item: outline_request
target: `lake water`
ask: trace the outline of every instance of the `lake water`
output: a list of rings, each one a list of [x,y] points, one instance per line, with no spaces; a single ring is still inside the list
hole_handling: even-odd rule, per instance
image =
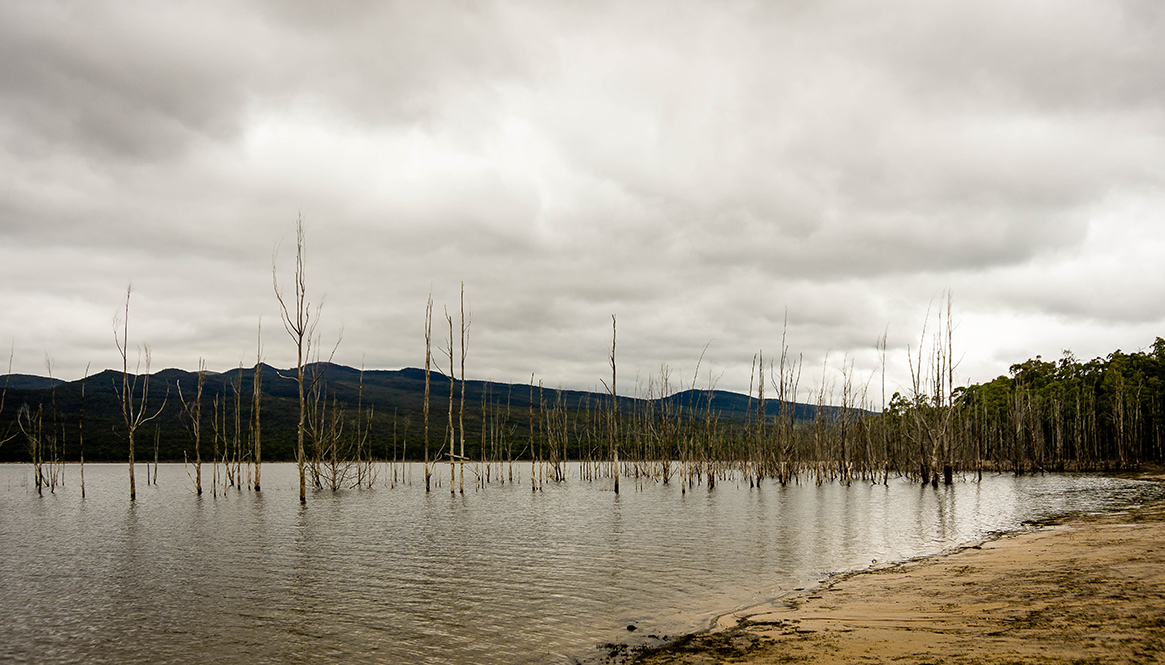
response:
[[[619,496],[605,482],[580,480],[575,466],[567,481],[531,492],[527,465],[515,466],[525,482],[497,484],[451,496],[446,488],[424,493],[420,464],[408,469],[412,484],[361,490],[313,492],[304,508],[298,502],[295,466],[264,464],[264,490],[196,496],[183,465],[161,465],[157,485],[145,485],[145,465],[138,466],[138,500],[129,502],[126,465],[85,466],[87,498],[81,499],[77,465],[68,466],[64,486],[38,497],[28,465],[0,465],[0,663],[570,663],[594,659],[600,644],[701,629],[720,614],[776,598],[830,574],[937,552],[1064,512],[1112,510],[1161,490],[1153,483],[1087,476],[990,476],[935,489],[893,479],[886,485],[790,485],[719,482],[713,491],[650,483],[637,487],[625,477]]]

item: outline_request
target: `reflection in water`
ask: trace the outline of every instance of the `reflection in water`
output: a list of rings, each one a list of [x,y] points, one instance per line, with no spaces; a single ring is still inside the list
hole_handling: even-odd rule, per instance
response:
[[[311,663],[330,660],[347,663],[563,663],[589,656],[597,644],[628,639],[627,624],[640,627],[636,635],[669,634],[701,628],[720,613],[773,599],[830,573],[926,554],[1066,511],[1107,509],[1158,489],[1149,483],[1079,476],[995,476],[937,489],[892,480],[888,485],[795,485],[718,483],[715,490],[681,493],[678,486],[644,484],[622,495],[576,478],[534,493],[521,479],[459,496],[409,485],[367,491],[313,494],[306,508],[299,505],[294,465],[271,464],[262,494],[231,490],[216,497],[194,495],[181,464],[160,468],[158,486],[143,487],[135,504],[124,496],[124,466],[88,465],[86,499],[74,482],[45,497],[35,495],[26,466],[0,466],[0,661],[39,663]]]

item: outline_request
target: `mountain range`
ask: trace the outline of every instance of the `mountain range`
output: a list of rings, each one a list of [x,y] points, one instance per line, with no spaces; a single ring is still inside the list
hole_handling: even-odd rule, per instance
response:
[[[0,416],[0,462],[28,460],[28,432],[39,422],[42,440],[50,438],[63,444],[62,459],[79,459],[83,444],[85,461],[122,460],[126,457],[125,425],[118,396],[124,376],[119,371],[107,370],[74,382],[22,374],[0,375],[0,386],[7,386]],[[424,370],[416,368],[393,370],[362,370],[337,364],[319,363],[304,367],[308,378],[319,375],[318,412],[345,422],[349,433],[355,432],[357,415],[367,428],[375,457],[419,459],[424,447]],[[299,395],[294,370],[262,366],[204,374],[201,456],[209,457],[216,441],[223,446],[250,440],[255,376],[260,383],[260,429],[264,461],[293,459]],[[464,389],[467,454],[477,456],[485,446],[497,454],[498,437],[508,442],[507,455],[525,456],[529,440],[548,412],[572,415],[576,431],[579,419],[592,423],[610,408],[610,394],[466,379]],[[137,458],[171,460],[194,459],[193,440],[183,402],[192,408],[199,375],[180,369],[166,369],[148,375],[147,413],[158,415],[137,431]],[[657,399],[620,396],[617,401],[620,415],[669,413],[672,418],[713,417],[723,423],[743,423],[757,413],[757,399],[722,390],[685,390]],[[435,371],[430,374],[430,448],[435,451],[447,433],[451,387],[453,392],[453,418],[458,420],[462,398],[462,385]],[[795,420],[813,420],[819,408],[809,404],[790,403]],[[775,418],[781,407],[775,400],[765,400],[765,418]],[[136,382],[139,398],[147,381],[143,374]],[[838,413],[837,407],[820,407]]]

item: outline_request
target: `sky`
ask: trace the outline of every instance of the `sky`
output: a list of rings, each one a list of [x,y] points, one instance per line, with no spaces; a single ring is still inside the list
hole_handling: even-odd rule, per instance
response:
[[[149,351],[150,369],[253,366],[257,356],[278,367],[295,366],[295,349],[283,328],[271,278],[293,285],[297,219],[305,228],[307,298],[319,311],[319,348],[342,364],[380,370],[423,365],[426,300],[433,295],[435,361],[448,366],[446,309],[459,327],[461,284],[469,323],[468,378],[602,390],[615,316],[620,394],[691,387],[749,391],[755,357],[801,359],[800,399],[838,400],[847,380],[879,405],[884,367],[886,392],[911,389],[909,355],[929,346],[949,293],[957,383],[987,381],[1036,354],[1053,361],[1068,349],[1081,359],[1148,348],[1165,330],[1165,5],[1156,0],[622,1],[185,2],[11,0],[0,7],[0,342],[11,349],[11,371],[73,379],[121,364],[113,333],[132,284],[128,321],[130,369]],[[886,335],[885,364],[876,345]]]

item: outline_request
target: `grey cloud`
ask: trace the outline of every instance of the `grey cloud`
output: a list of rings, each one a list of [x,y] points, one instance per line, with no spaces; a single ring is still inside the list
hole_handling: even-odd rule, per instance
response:
[[[921,88],[942,90],[961,104],[981,109],[987,106],[1025,107],[1050,111],[1099,110],[1160,103],[1165,88],[1156,74],[1165,63],[1159,45],[1165,29],[1165,14],[1152,2],[1063,2],[917,3],[914,20],[899,22],[887,31],[884,53],[890,57],[892,66]]]
[[[270,54],[269,77],[281,88],[276,99],[308,98],[367,125],[440,123],[450,102],[477,98],[492,99],[494,86],[509,79],[524,79],[535,75],[549,56],[516,14],[500,3],[473,4],[441,1],[433,2],[354,3],[339,8],[307,2],[267,3],[265,15],[273,19],[280,38]]]
[[[198,12],[159,6],[144,16],[135,8],[118,3],[99,5],[84,3],[6,3],[0,37],[0,103],[9,121],[22,129],[10,143],[23,153],[36,155],[60,149],[90,153],[99,160],[169,160],[182,153],[190,142],[202,139],[223,140],[233,137],[239,126],[239,111],[246,100],[242,78],[246,63],[246,47]]]
[[[712,233],[720,238],[754,238],[772,254],[793,246],[797,252],[776,262],[800,273],[822,264],[843,272],[850,268],[908,270],[946,265],[987,265],[1018,262],[1056,245],[1079,240],[1080,212],[1122,180],[1159,181],[1156,116],[1139,117],[1111,113],[1064,115],[1061,108],[1015,107],[1006,91],[974,90],[957,68],[934,63],[930,52],[960,44],[962,55],[996,57],[989,42],[993,33],[1044,35],[1032,21],[1020,26],[1008,25],[1008,13],[998,6],[990,21],[961,27],[948,4],[919,8],[918,27],[898,44],[895,24],[838,45],[849,57],[827,54],[824,81],[778,93],[765,86],[736,88],[751,120],[769,117],[759,134],[724,111],[719,117],[732,132],[761,140],[758,146],[727,157],[723,146],[748,144],[717,132],[718,125],[681,122],[670,138],[663,134],[663,109],[637,110],[620,118],[629,124],[610,135],[580,142],[579,161],[648,202],[664,201],[668,217],[722,225]],[[1027,48],[1046,62],[1018,80],[1007,56],[992,60],[978,78],[999,78],[1004,87],[1029,88],[1058,67],[1076,77],[1082,99],[1097,92],[1087,75],[1072,74],[1072,57],[1081,56],[1069,48],[1076,33],[1091,37],[1087,20],[1066,21],[1077,32],[1057,36],[1060,51],[1070,49],[1066,59],[1048,59],[1038,42]],[[805,54],[781,45],[769,50],[765,73],[752,76],[751,82],[781,83],[796,79],[781,72],[787,61],[802,63],[812,51]],[[909,78],[910,72],[931,66],[946,77],[919,84]],[[1158,52],[1142,49],[1138,72],[1157,71]],[[786,125],[798,128],[782,141],[765,142],[772,130]],[[1106,45],[1118,46],[1126,24],[1106,32]],[[944,31],[923,29],[937,25],[948,31],[968,31],[968,39],[954,41]],[[888,50],[909,63],[879,63],[879,53]],[[724,262],[753,255],[727,246]],[[961,90],[974,104],[951,103],[951,90]],[[748,78],[749,63],[738,63],[741,78]],[[664,104],[648,88],[648,104]],[[834,112],[803,115],[824,105]],[[1082,48],[1099,51],[1094,39]],[[1121,70],[1109,61],[1098,68]],[[745,219],[731,229],[733,217]],[[708,100],[713,109],[724,100]]]
[[[270,292],[271,251],[278,241],[285,271],[297,211],[308,220],[309,288],[326,302],[322,331],[346,330],[339,360],[393,366],[423,362],[421,327],[426,293],[453,306],[462,280],[475,315],[471,373],[524,382],[532,371],[556,385],[592,386],[605,371],[609,316],[617,313],[627,374],[645,377],[667,362],[686,383],[703,344],[716,339],[705,362],[726,375],[722,387],[745,389],[753,353],[777,351],[787,308],[789,346],[812,366],[850,356],[860,372],[873,371],[869,348],[888,323],[893,356],[914,342],[927,301],[948,285],[968,310],[968,329],[997,316],[1028,340],[1024,322],[1059,322],[1066,334],[1089,334],[1100,324],[1121,335],[1160,318],[1146,304],[1154,289],[1129,287],[1160,275],[1138,268],[1132,282],[1116,277],[1110,262],[1137,263],[1141,255],[1099,242],[1091,226],[1102,212],[1118,230],[1130,225],[1115,209],[1120,201],[1141,196],[1153,216],[1162,204],[1161,10],[1153,3],[905,2],[874,6],[866,3],[357,3],[332,8],[306,2],[188,6],[10,4],[0,13],[0,232],[9,248],[1,300],[18,319],[39,316],[34,343],[109,356],[108,319],[129,279],[135,282],[135,320],[161,363],[192,366],[199,354],[227,367],[253,351],[253,327],[263,315],[268,362],[289,363]],[[984,349],[968,366],[989,367],[1000,342],[984,336],[966,340]],[[84,352],[56,352],[75,369]],[[25,334],[9,323],[0,338]]]

